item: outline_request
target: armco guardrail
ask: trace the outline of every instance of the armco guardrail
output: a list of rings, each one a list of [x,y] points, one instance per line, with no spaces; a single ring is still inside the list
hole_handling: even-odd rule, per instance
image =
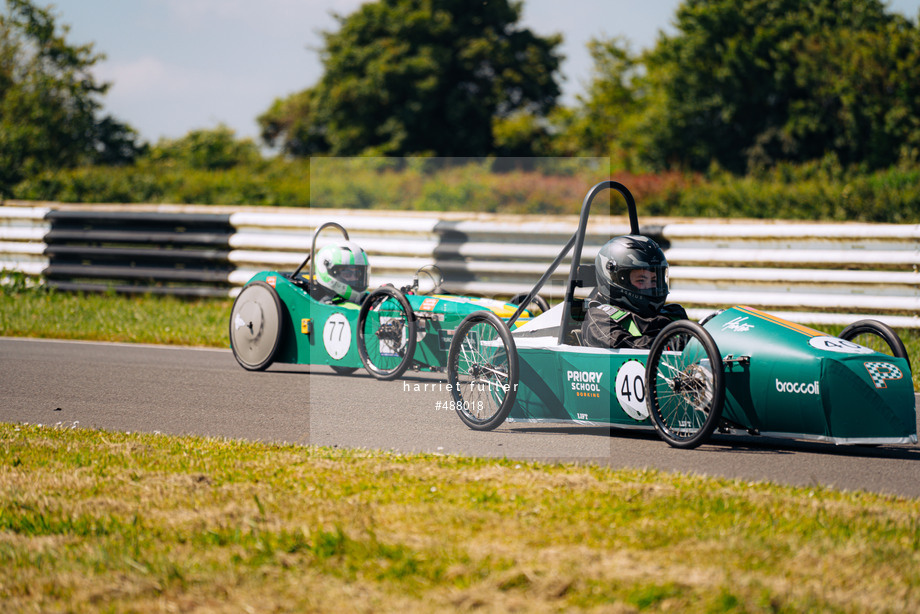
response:
[[[46,246],[43,239],[50,229],[50,223],[45,219],[50,210],[46,207],[13,207],[1,206],[0,211],[0,270],[18,271],[30,276],[40,276],[48,266],[49,260],[45,253]]]
[[[49,283],[63,290],[104,290],[111,286],[124,291],[142,287],[145,291],[205,295],[226,295],[229,287],[227,281],[232,267],[228,264],[229,240],[234,231],[229,222],[229,214],[53,210],[44,217],[50,222],[50,229],[45,238],[49,267],[42,273]]]
[[[437,214],[374,211],[234,209],[210,207],[103,207],[18,203],[0,207],[0,268],[20,271],[66,290],[114,289],[118,291],[227,296],[235,294],[257,270],[293,270],[308,252],[314,229],[323,222],[337,221],[371,254],[373,284],[407,284],[418,267],[435,262],[444,272],[447,291],[484,296],[507,296],[529,290],[578,225],[574,217]],[[671,266],[672,299],[689,307],[690,314],[700,316],[723,305],[746,304],[785,314],[792,319],[816,323],[836,323],[876,316],[895,326],[920,327],[920,225],[768,223],[657,220],[641,230],[663,243]],[[626,219],[599,219],[589,228],[584,257],[590,257],[609,237],[629,231]],[[543,291],[549,300],[561,298],[567,267],[562,265]]]

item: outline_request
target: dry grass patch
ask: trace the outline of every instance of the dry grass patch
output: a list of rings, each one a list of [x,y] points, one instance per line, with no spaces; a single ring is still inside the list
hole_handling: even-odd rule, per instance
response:
[[[112,433],[87,430],[0,424],[0,598],[7,611],[298,611],[664,611],[918,611],[920,605],[920,503],[915,500],[818,488],[806,489],[643,471],[612,471],[604,468],[260,444],[199,438]]]

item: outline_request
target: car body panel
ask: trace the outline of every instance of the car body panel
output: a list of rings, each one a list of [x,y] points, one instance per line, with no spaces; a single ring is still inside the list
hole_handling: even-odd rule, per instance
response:
[[[706,322],[705,327],[715,341],[724,360],[726,394],[722,417],[741,431],[840,443],[917,443],[914,393],[907,360],[886,355],[745,306],[729,308]],[[588,348],[557,343],[552,335],[530,336],[524,327],[514,334],[520,361],[520,384],[508,421],[607,425],[623,428],[653,428],[645,403],[645,367],[648,351],[638,350]],[[554,324],[550,318],[543,326]]]

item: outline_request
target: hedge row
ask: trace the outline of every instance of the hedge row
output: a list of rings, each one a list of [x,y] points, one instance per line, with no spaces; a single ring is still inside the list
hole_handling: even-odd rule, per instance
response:
[[[317,162],[273,160],[222,170],[210,171],[153,164],[119,168],[93,167],[44,174],[21,183],[14,192],[17,199],[67,202],[146,203],[179,203],[268,206],[308,206],[342,208],[558,214],[578,213],[585,190],[608,174],[585,165],[551,172],[541,168],[496,172],[492,161],[434,167],[376,160],[344,159]],[[612,177],[626,184],[635,195],[642,215],[920,223],[920,168],[894,168],[872,173],[854,173],[810,167],[783,167],[761,177],[737,177],[715,171],[708,177],[680,173],[652,174],[612,173]]]

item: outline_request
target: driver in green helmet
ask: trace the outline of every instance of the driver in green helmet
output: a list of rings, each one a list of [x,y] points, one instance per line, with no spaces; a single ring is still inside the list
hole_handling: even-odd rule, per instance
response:
[[[341,241],[322,247],[315,255],[315,277],[312,294],[315,299],[321,302],[332,303],[347,301],[359,304],[366,298],[370,269],[366,252],[353,241]]]

